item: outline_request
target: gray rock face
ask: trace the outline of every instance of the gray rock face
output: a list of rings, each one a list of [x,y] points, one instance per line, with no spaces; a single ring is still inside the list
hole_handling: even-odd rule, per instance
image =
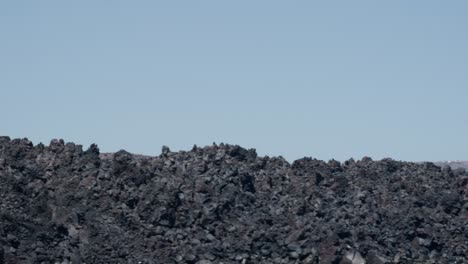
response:
[[[366,262],[363,258],[359,252],[351,251],[350,251],[346,253],[345,254],[341,263],[344,264],[366,264]]]
[[[463,170],[442,169],[431,163],[416,164],[388,159],[373,162],[369,157],[358,161],[350,160],[343,163],[305,158],[289,163],[280,157],[258,157],[255,151],[225,144],[203,147],[195,147],[190,151],[172,152],[165,146],[160,156],[148,157],[121,151],[111,154],[100,154],[96,144],[85,150],[81,146],[55,139],[48,147],[41,144],[34,146],[29,140],[0,137],[0,263],[188,263],[192,264],[269,263],[340,263],[363,264],[402,263],[467,263],[468,241],[468,174]]]

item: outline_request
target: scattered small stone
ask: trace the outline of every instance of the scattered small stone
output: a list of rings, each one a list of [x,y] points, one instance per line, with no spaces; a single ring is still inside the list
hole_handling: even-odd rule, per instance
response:
[[[292,259],[296,259],[299,258],[299,253],[295,251],[291,251],[293,252],[289,252],[291,253],[289,254]]]

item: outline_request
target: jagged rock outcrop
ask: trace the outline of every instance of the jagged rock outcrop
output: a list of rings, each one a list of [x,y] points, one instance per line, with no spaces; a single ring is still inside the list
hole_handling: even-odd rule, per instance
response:
[[[13,139],[0,136],[0,263],[214,263],[334,263],[368,264],[397,263],[468,263],[468,174],[463,170],[442,169],[430,163],[418,164],[387,159],[376,161],[366,158],[358,161],[350,160],[343,163],[305,158],[289,163],[281,157],[258,157],[255,151],[231,145],[214,145],[201,148],[195,146],[191,151],[171,152],[166,146],[159,157],[133,155],[123,150],[112,154],[100,154],[97,146],[93,145],[84,151],[81,146],[54,139],[49,146],[34,145],[26,139]]]

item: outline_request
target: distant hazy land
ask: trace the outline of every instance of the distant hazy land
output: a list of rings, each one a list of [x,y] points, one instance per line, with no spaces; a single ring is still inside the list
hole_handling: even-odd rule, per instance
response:
[[[442,167],[445,166],[450,166],[452,169],[463,168],[467,170],[468,170],[468,161],[444,161],[442,162],[433,162],[437,165]]]

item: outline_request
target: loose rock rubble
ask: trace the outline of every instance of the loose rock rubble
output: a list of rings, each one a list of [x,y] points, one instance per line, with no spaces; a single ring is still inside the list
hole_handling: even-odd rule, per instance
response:
[[[133,155],[123,150],[112,154],[100,154],[97,146],[93,145],[84,151],[81,146],[54,139],[49,146],[34,145],[26,139],[13,139],[0,136],[0,263],[187,263],[191,264],[268,263],[378,264],[389,263],[468,263],[468,173],[461,169],[440,168],[431,163],[418,164],[387,159],[376,161],[366,158],[341,163],[333,160],[326,162],[310,158],[305,158],[289,163],[281,157],[258,157],[255,150],[222,144],[199,148],[195,146],[191,151],[171,152],[166,146],[159,157]]]

